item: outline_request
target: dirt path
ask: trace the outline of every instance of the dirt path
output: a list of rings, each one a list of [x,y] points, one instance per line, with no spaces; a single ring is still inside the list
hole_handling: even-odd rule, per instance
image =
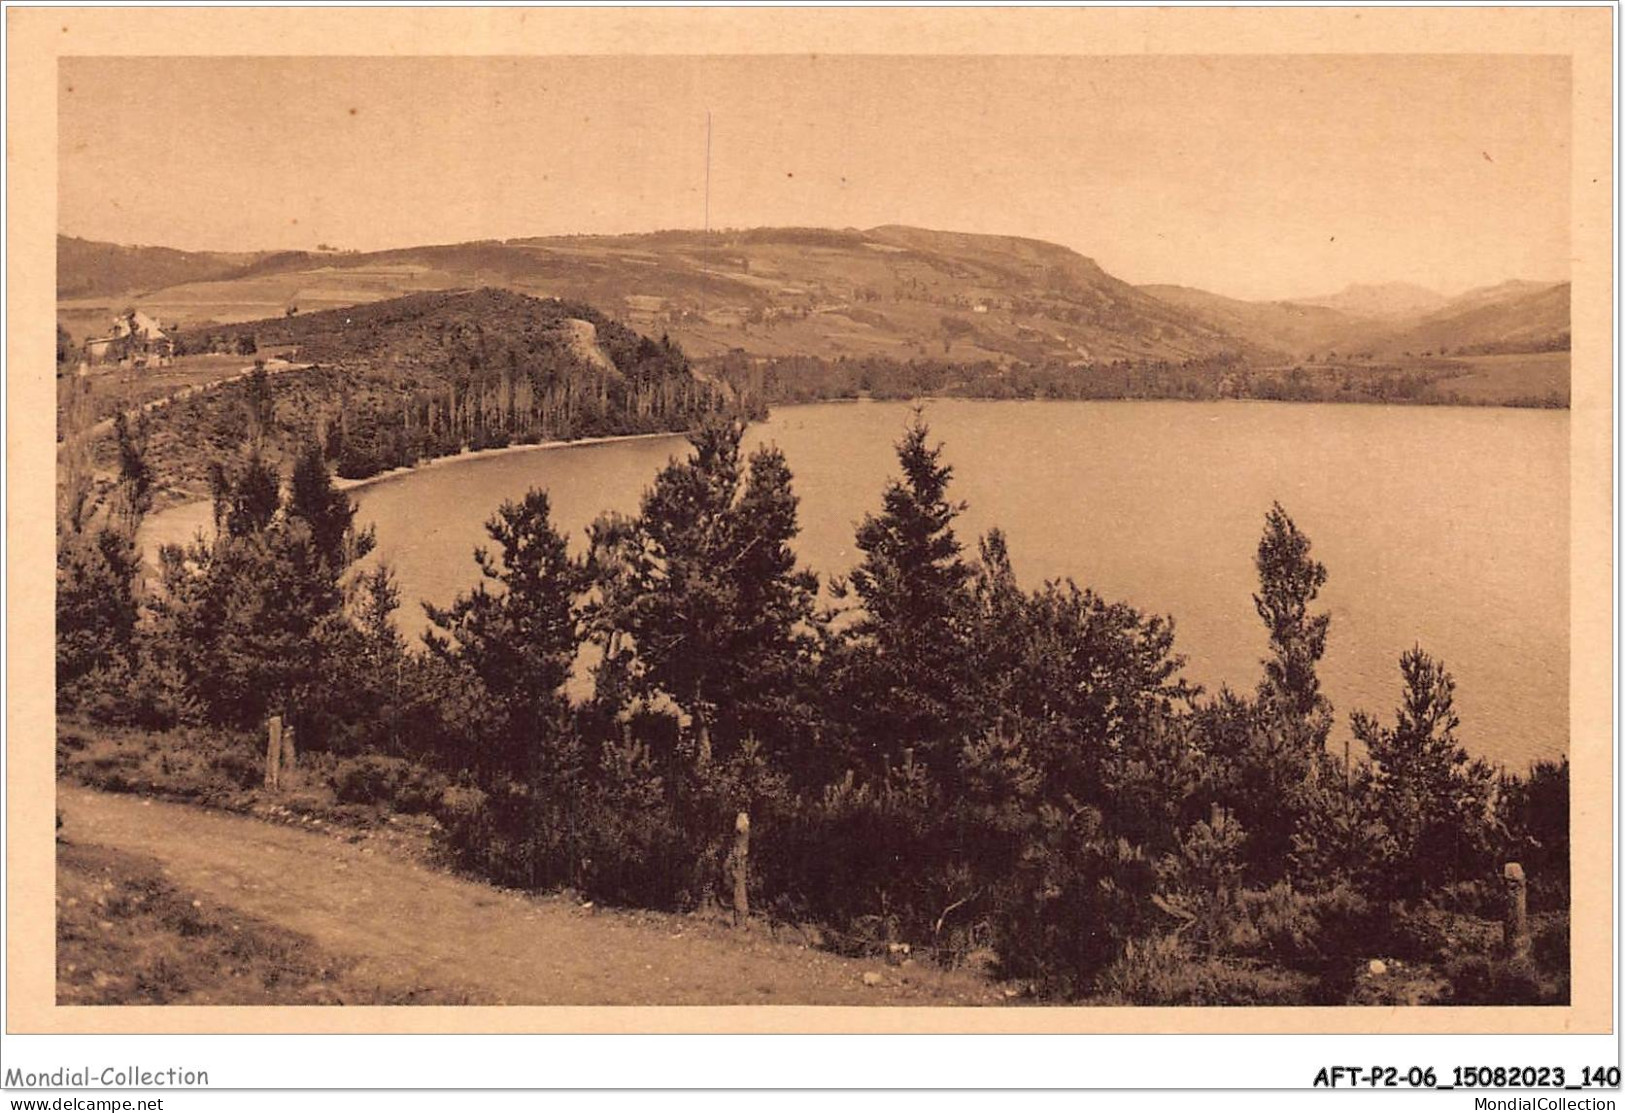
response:
[[[143,413],[150,413],[192,396],[245,378],[252,374],[256,367],[249,365],[232,374],[200,383],[178,386],[170,393],[144,402],[126,411],[127,420],[137,418]],[[114,428],[116,418],[110,417],[96,422],[75,436],[71,443],[90,442],[110,434]],[[275,360],[266,362],[265,370],[270,375],[311,369],[311,364],[295,364],[285,360]],[[70,442],[58,442],[58,452],[68,447]]]
[[[993,1004],[1003,1000],[999,989],[972,975],[854,961],[754,934],[747,937],[689,917],[584,910],[566,899],[532,897],[459,879],[413,863],[392,859],[338,839],[185,806],[99,792],[63,782],[57,791],[68,841],[151,855],[164,863],[174,884],[306,936],[334,953],[360,958],[356,973],[381,982],[465,992],[470,1003],[582,1005],[773,1004],[908,1005]],[[881,973],[883,984],[865,985],[864,973]]]

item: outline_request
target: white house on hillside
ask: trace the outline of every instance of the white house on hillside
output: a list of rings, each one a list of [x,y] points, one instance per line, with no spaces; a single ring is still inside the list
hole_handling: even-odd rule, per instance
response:
[[[167,366],[173,355],[173,343],[155,320],[139,310],[130,310],[114,319],[109,335],[87,339],[85,345],[87,359],[91,364],[116,362],[138,368],[153,366]]]

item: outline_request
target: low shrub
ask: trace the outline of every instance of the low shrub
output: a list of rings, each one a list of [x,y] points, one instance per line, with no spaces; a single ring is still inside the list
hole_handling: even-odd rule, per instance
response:
[[[182,728],[160,733],[109,727],[66,724],[58,729],[57,772],[106,791],[143,793],[227,807],[263,781],[263,765],[256,739],[231,733]]]
[[[1450,984],[1449,1002],[1454,1004],[1497,1005],[1530,1004],[1552,1005],[1569,1003],[1571,991],[1570,949],[1570,921],[1567,913],[1554,913],[1532,918],[1529,954],[1510,958],[1500,953],[1501,932],[1490,926],[1443,963],[1444,974]]]
[[[1265,890],[1243,890],[1237,896],[1235,907],[1236,917],[1229,931],[1228,949],[1234,953],[1246,955],[1266,955],[1283,962],[1301,962],[1318,953],[1314,943],[1319,927],[1307,897],[1296,892],[1288,882],[1281,882]]]
[[[1558,1003],[1555,989],[1543,980],[1533,960],[1529,958],[1505,959],[1490,955],[1476,953],[1453,958],[1444,965],[1444,975],[1449,984],[1447,1003],[1458,1005],[1529,1005]]]
[[[1373,947],[1377,941],[1376,915],[1372,905],[1356,890],[1345,883],[1315,894],[1298,891],[1290,883],[1281,882],[1265,890],[1242,890],[1236,900],[1237,920],[1230,931],[1231,948],[1235,953],[1263,958],[1287,966],[1307,970],[1318,969],[1330,957],[1362,954]]]
[[[1290,883],[1282,882],[1263,890],[1243,890],[1234,902],[1237,919],[1229,934],[1231,954],[1249,957],[1308,976],[1314,984],[1309,999],[1316,1004],[1343,1004],[1354,985],[1360,957],[1384,953],[1386,939],[1379,908],[1346,882],[1315,894],[1298,891]]]
[[[590,763],[586,745],[567,735],[547,749],[530,779],[491,777],[477,787],[459,785],[442,792],[434,812],[441,826],[440,847],[453,864],[505,885],[530,889],[567,887],[607,903],[666,909],[695,907],[720,895],[737,812],[745,811],[772,830],[764,797],[777,783],[755,774],[749,753],[702,767],[689,755],[669,753],[663,761],[638,739],[605,742]]]
[[[161,731],[200,721],[199,704],[186,691],[184,678],[178,669],[157,662],[143,652],[132,661],[124,655],[116,655],[106,664],[81,677],[72,685],[58,688],[59,710],[72,712],[96,723],[117,727],[138,727]]]
[[[1454,949],[1452,928],[1457,917],[1426,901],[1411,904],[1401,903],[1393,906],[1389,915],[1390,926],[1385,949],[1392,956],[1415,962],[1432,962],[1442,960]]]
[[[1538,968],[1551,985],[1552,991],[1561,1003],[1569,1003],[1571,991],[1571,944],[1569,915],[1565,913],[1545,915],[1537,920],[1532,933],[1531,954]]]
[[[1101,971],[1121,956],[1128,941],[1150,936],[1169,921],[1153,900],[1158,884],[1156,866],[1140,847],[1105,834],[1100,814],[1091,807],[1067,811],[1045,804],[1039,810],[1039,829],[1025,843],[1015,870],[999,885],[1000,899],[995,910],[995,945],[1003,975],[1031,980],[1043,995],[1072,998],[1087,993]]]
[[[341,803],[384,806],[403,814],[421,814],[435,811],[450,782],[444,775],[404,759],[375,755],[336,760],[328,777],[336,798]]]
[[[1255,961],[1195,956],[1176,936],[1164,935],[1127,942],[1120,958],[1107,967],[1095,981],[1103,1004],[1170,1006],[1246,1006],[1303,1004],[1309,1002],[1314,979],[1298,973]]]
[[[540,830],[549,856],[570,863],[559,879],[605,902],[661,908],[693,907],[707,893],[705,862],[716,863],[723,831],[721,822],[704,824],[702,808],[690,806],[687,824],[647,748],[636,742],[605,744],[594,776],[586,780],[585,808],[561,793],[548,793],[539,811],[544,818]]]
[[[966,843],[965,816],[941,805],[937,790],[920,765],[894,771],[891,777],[874,784],[859,784],[851,775],[811,800],[793,801],[786,794],[751,813],[762,822],[753,832],[753,861],[767,890],[779,895],[775,914],[790,921],[813,920],[829,926],[832,946],[848,954],[882,953],[889,944],[906,942],[915,947],[934,945],[945,909],[976,890],[974,882],[955,871]],[[989,855],[997,851],[993,844],[983,844]]]
[[[1503,896],[1499,891],[1481,881],[1464,881],[1446,885],[1432,895],[1431,900],[1438,907],[1446,912],[1482,918],[1497,918],[1501,915]]]
[[[440,850],[452,865],[501,885],[526,888],[534,884],[536,875],[522,835],[528,816],[528,795],[517,785],[505,782],[460,794],[446,793],[435,814],[439,824],[438,838]]]

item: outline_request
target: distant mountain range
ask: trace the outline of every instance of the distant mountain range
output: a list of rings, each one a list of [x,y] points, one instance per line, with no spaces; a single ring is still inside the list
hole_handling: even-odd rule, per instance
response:
[[[1452,298],[1408,284],[1350,286],[1340,294],[1310,299],[1267,302],[1244,301],[1179,286],[1146,286],[1141,289],[1183,308],[1212,327],[1291,357],[1369,354],[1386,359],[1408,355],[1483,354],[1568,350],[1570,326],[1570,284],[1511,281],[1471,290]]]
[[[1383,319],[1401,319],[1422,316],[1443,308],[1450,300],[1435,291],[1410,283],[1392,282],[1376,284],[1353,284],[1334,294],[1315,297],[1291,299],[1297,304],[1334,310],[1353,317]]]
[[[1464,349],[1470,352],[1504,352],[1569,349],[1570,283],[1548,284],[1515,281],[1468,291],[1427,315],[1405,321],[1378,345],[1383,352]]]
[[[1357,285],[1332,295],[1274,302],[1243,301],[1181,286],[1130,286],[1071,249],[1037,240],[886,226],[863,231],[789,228],[540,238],[429,246],[374,252],[212,253],[117,245],[67,237],[58,239],[59,319],[77,340],[104,327],[110,314],[130,305],[182,327],[253,320],[370,302],[421,291],[490,287],[587,302],[647,334],[668,334],[696,357],[739,349],[754,355],[880,356],[1087,364],[1224,357],[1265,365],[1321,357],[1429,355],[1561,350],[1569,345],[1569,284],[1509,282],[1453,297],[1407,284]]]

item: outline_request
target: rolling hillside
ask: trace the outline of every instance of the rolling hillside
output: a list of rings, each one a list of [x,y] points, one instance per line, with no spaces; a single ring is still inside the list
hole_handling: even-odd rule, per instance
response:
[[[1378,350],[1386,354],[1446,350],[1462,354],[1487,354],[1568,350],[1570,334],[1570,284],[1511,282],[1466,293],[1437,311],[1397,329],[1381,341]]]
[[[1285,301],[1255,302],[1229,298],[1190,287],[1154,285],[1140,288],[1167,303],[1185,309],[1215,329],[1250,341],[1257,346],[1298,357],[1318,352],[1346,350],[1359,346],[1372,332],[1371,322],[1332,308]]]
[[[268,257],[263,254],[235,254],[181,251],[165,247],[125,246],[59,235],[57,286],[58,299],[90,297],[127,297],[147,293],[180,284],[236,276]]]
[[[426,292],[487,287],[593,304],[612,318],[651,336],[668,335],[695,358],[739,351],[758,357],[878,357],[1084,366],[1232,357],[1264,366],[1335,353],[1390,358],[1404,353],[1544,351],[1567,347],[1568,287],[1513,281],[1451,298],[1405,283],[1357,285],[1324,297],[1268,302],[1242,301],[1183,286],[1129,286],[1070,248],[1031,239],[937,231],[893,225],[861,231],[800,228],[555,237],[423,246],[368,253],[302,252],[220,255],[59,239],[59,318],[77,339],[99,328],[127,303],[183,329],[306,314]]]
[[[1392,282],[1372,284],[1353,284],[1335,294],[1312,297],[1291,299],[1294,304],[1335,310],[1352,317],[1386,320],[1406,319],[1434,312],[1444,307],[1449,299],[1435,291],[1410,283]]]
[[[885,227],[869,230],[764,229],[739,232],[673,232],[611,237],[565,237],[418,247],[367,254],[255,256],[233,270],[205,268],[163,289],[65,295],[110,286],[78,271],[84,252],[64,250],[59,281],[63,319],[77,336],[128,299],[166,323],[193,326],[279,317],[293,306],[305,313],[426,291],[487,286],[593,304],[642,332],[668,334],[696,357],[740,349],[762,356],[802,354],[1074,363],[1192,358],[1218,354],[1261,355],[1253,345],[1111,276],[1081,254],[1041,241]]]
[[[1262,348],[1284,352],[1297,359],[1359,356],[1383,359],[1446,355],[1478,355],[1567,351],[1569,344],[1570,284],[1510,281],[1475,289],[1449,299],[1418,287],[1398,285],[1355,287],[1328,298],[1299,301],[1252,302],[1232,299],[1183,286],[1145,286],[1142,290],[1197,317],[1208,326]]]

